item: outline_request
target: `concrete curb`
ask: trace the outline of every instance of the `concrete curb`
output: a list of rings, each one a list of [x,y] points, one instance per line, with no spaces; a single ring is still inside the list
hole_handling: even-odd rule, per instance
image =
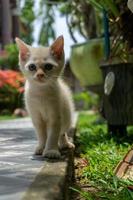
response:
[[[37,175],[34,181],[28,189],[23,198],[21,199],[24,200],[70,200],[70,194],[69,185],[70,185],[74,175],[73,170],[73,151],[69,151],[68,154],[67,159],[58,161],[56,162],[49,162],[47,161],[44,166],[41,170]]]
[[[35,178],[35,179],[26,192],[23,197],[22,200],[70,200],[71,192],[69,188],[71,184],[74,180],[74,150],[67,150],[67,152],[65,152],[65,158],[63,155],[61,160],[55,161],[45,161],[45,164]],[[76,131],[76,129],[75,129],[78,116],[76,113],[75,117],[75,121],[73,125],[73,130],[71,133],[72,140],[73,139]]]

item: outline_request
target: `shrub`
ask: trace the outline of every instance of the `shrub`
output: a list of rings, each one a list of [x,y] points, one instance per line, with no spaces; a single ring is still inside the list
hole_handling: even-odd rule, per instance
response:
[[[23,86],[24,82],[24,77],[20,74],[22,73],[12,70],[0,70],[0,108],[1,110],[5,110],[5,109],[10,111],[11,112],[17,107],[21,107],[22,105],[22,94],[24,90]]]
[[[2,68],[6,69],[8,65],[8,70],[9,68],[13,70],[18,70],[18,50],[16,44],[9,44],[5,46],[5,50],[4,50],[7,55],[3,57],[0,58],[0,64],[1,68]]]
[[[73,97],[76,104],[78,103],[80,105],[80,109],[85,110],[91,109],[95,107],[97,108],[98,106],[99,100],[97,95],[93,94],[92,93],[87,91],[82,91],[84,92],[76,93],[75,93]]]

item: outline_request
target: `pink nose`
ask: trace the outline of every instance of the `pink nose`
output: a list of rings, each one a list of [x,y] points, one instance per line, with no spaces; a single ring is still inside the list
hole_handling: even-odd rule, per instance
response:
[[[44,78],[44,74],[42,73],[38,73],[37,76],[37,78],[41,79]]]

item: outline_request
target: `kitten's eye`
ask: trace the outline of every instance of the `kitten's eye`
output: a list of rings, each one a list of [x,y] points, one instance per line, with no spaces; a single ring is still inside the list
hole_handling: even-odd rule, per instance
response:
[[[45,70],[51,70],[53,67],[53,65],[49,63],[48,63],[44,65]]]
[[[36,65],[34,64],[30,64],[29,67],[30,72],[31,71],[35,71],[36,69]]]

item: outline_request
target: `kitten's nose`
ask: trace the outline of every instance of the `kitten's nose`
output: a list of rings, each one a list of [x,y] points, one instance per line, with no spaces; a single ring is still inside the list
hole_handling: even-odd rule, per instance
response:
[[[37,78],[41,79],[44,78],[44,73],[38,73],[37,76]]]
[[[37,78],[41,80],[42,79],[46,76],[45,75],[42,69],[38,69],[36,75]]]

